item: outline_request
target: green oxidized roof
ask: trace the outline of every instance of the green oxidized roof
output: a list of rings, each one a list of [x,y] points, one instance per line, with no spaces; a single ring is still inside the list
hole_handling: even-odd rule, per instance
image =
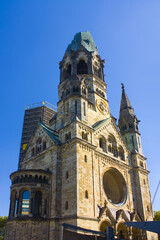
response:
[[[96,122],[93,126],[94,130],[95,130],[108,120],[109,118],[103,120]]]
[[[53,132],[53,130],[47,127],[44,123],[40,122],[40,124],[47,133],[56,144],[59,144],[60,142],[57,138]]]
[[[72,40],[71,44],[68,45],[67,50],[69,52],[70,52],[72,48],[73,51],[77,51],[81,45],[82,46],[85,47],[89,52],[93,52],[98,50],[95,44],[91,34],[89,31],[85,31],[87,32],[80,32],[75,35],[73,40]]]

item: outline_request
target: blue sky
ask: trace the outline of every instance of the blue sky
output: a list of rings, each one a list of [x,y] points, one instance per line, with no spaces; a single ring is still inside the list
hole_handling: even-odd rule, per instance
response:
[[[0,216],[8,215],[10,191],[10,183],[9,174],[17,169],[25,105],[45,100],[56,106],[58,99],[59,72],[58,63],[62,58],[67,47],[77,32],[86,30],[90,31],[97,46],[102,59],[106,59],[105,70],[105,80],[107,84],[107,92],[109,103],[111,113],[118,119],[121,94],[121,82],[123,82],[128,96],[138,118],[141,120],[140,125],[141,138],[144,155],[147,157],[147,165],[150,172],[149,176],[152,199],[160,177],[160,161],[159,157],[160,141],[160,129],[159,125],[160,113],[160,16],[160,0],[154,0],[86,0],[77,1],[75,0],[61,0],[57,1],[53,0],[0,0],[0,76],[1,86],[0,90],[1,108],[0,126],[1,126],[0,160],[1,164],[0,179]],[[153,210],[160,210],[160,188],[153,205]]]

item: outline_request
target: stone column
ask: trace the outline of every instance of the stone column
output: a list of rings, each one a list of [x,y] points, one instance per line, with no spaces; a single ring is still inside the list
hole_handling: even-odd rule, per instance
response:
[[[94,56],[90,55],[88,57],[88,74],[93,74],[93,57]]]

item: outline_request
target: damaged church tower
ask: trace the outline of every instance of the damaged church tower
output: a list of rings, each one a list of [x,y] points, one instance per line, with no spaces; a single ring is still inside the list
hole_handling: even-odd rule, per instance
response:
[[[6,239],[26,240],[33,239],[45,240],[61,239],[62,233],[62,224],[66,223],[81,227],[104,232],[107,226],[113,226],[115,234],[126,239],[153,239],[154,234],[150,233],[146,233],[134,228],[129,228],[123,223],[126,221],[140,221],[145,220],[152,221],[153,217],[150,193],[149,191],[148,172],[146,165],[146,159],[142,152],[137,118],[127,96],[123,84],[122,87],[122,95],[118,127],[115,122],[115,118],[110,114],[106,90],[106,84],[104,78],[104,65],[105,61],[98,55],[98,51],[90,32],[78,32],[66,51],[62,60],[59,64],[60,72],[60,82],[58,88],[58,92],[59,98],[57,106],[57,112],[51,119],[48,127],[41,121],[38,125],[27,146],[24,157],[19,164],[19,170],[11,174],[11,190],[9,219],[7,225],[7,230]]]

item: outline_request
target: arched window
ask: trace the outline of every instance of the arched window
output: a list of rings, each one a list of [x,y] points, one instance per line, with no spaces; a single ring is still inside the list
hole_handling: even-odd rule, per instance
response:
[[[111,134],[110,134],[108,138],[108,146],[109,152],[112,152],[116,158],[117,157],[118,157],[117,145],[115,137]]]
[[[73,88],[73,92],[79,92],[79,87],[76,85],[74,85]]]
[[[88,199],[88,191],[86,189],[85,194],[85,198]]]
[[[141,162],[140,160],[140,165],[143,169],[144,165],[142,161]]]
[[[106,151],[106,141],[104,137],[100,137],[99,140],[99,146],[105,153]]]
[[[47,149],[46,148],[46,141],[44,141],[43,144],[43,150]]]
[[[66,201],[65,204],[65,210],[68,210],[68,201]]]
[[[87,155],[84,155],[84,161],[87,162]]]
[[[68,179],[69,175],[68,171],[66,171],[66,179]]]
[[[70,90],[69,86],[66,90],[66,95],[69,95],[70,94]]]
[[[82,139],[86,140],[87,142],[88,140],[88,134],[83,132],[82,133]]]
[[[112,148],[110,143],[108,146],[108,151],[111,152],[112,152]]]
[[[67,141],[71,139],[71,132],[67,133],[65,135],[65,141]]]
[[[129,128],[133,128],[133,124],[131,123],[129,123]]]
[[[86,116],[86,104],[87,103],[83,102],[83,108],[84,116]]]
[[[122,146],[119,146],[118,150],[118,154],[121,160],[125,160],[124,150],[123,150]]]
[[[69,64],[67,70],[67,75],[68,77],[71,76],[71,64]]]
[[[42,140],[43,139],[39,138],[36,143],[36,153],[38,153],[42,151]]]
[[[66,116],[70,115],[69,114],[69,102],[67,102],[66,105]]]
[[[22,197],[22,202],[21,215],[29,215],[29,206],[30,196],[30,192],[28,191],[24,191]]]
[[[45,199],[44,206],[44,215],[48,214],[47,213],[47,199]]]
[[[41,191],[37,191],[35,194],[34,209],[34,215],[36,216],[40,216],[42,213],[42,192]]]
[[[88,67],[84,60],[80,60],[78,64],[77,65],[77,74],[88,74]]]
[[[31,156],[34,156],[35,154],[35,148],[32,148]]]

